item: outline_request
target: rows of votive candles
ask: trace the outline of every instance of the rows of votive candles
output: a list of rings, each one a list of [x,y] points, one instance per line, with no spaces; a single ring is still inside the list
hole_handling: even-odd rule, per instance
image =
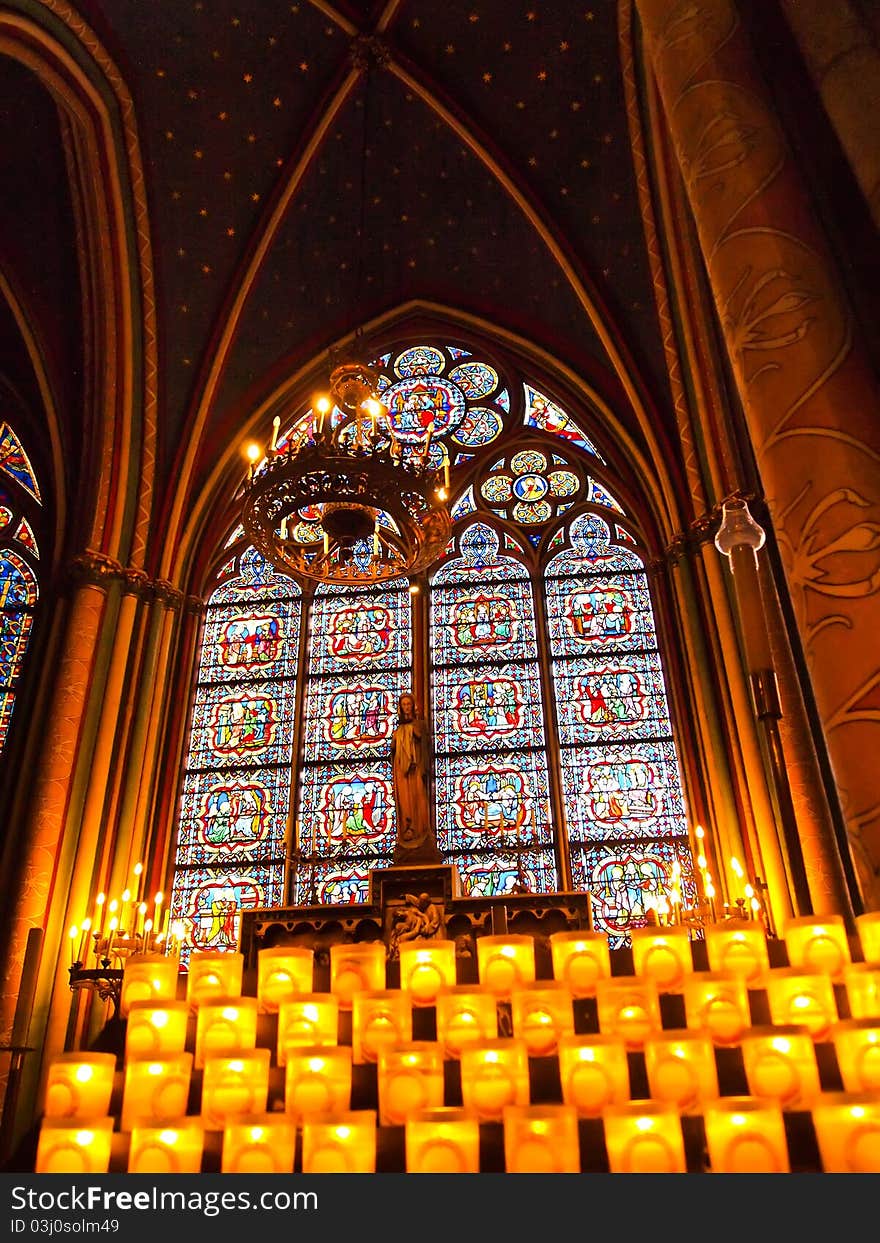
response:
[[[686,928],[638,929],[633,934],[633,976],[611,977],[607,939],[596,932],[564,932],[550,936],[554,980],[535,980],[534,940],[524,935],[477,939],[479,985],[456,983],[455,943],[435,940],[401,945],[399,989],[385,989],[386,958],[382,942],[331,946],[330,993],[313,993],[313,950],[279,946],[259,953],[257,998],[241,997],[243,958],[237,954],[193,953],[183,1002],[176,1002],[177,974],[163,955],[131,956],[123,980],[122,1011],[128,1022],[121,1126],[132,1134],[131,1160],[136,1160],[142,1131],[166,1135],[179,1147],[202,1130],[225,1130],[237,1127],[301,1126],[348,1112],[353,1064],[378,1063],[379,1125],[404,1125],[428,1111],[456,1110],[443,1102],[443,1060],[460,1059],[464,1122],[504,1122],[506,1151],[508,1119],[558,1107],[577,1119],[602,1117],[612,1169],[617,1112],[653,1134],[652,1111],[702,1114],[707,1124],[720,1115],[742,1135],[775,1110],[812,1108],[826,1169],[833,1159],[819,1132],[821,1117],[849,1118],[861,1139],[847,1148],[849,1168],[879,1168],[876,1109],[880,1094],[880,916],[862,916],[858,926],[865,962],[851,963],[847,937],[840,918],[793,920],[784,930],[789,967],[771,969],[763,925],[730,920],[705,930],[710,972],[694,971]],[[111,1054],[58,1057],[49,1075],[44,1128],[56,1140],[66,1126],[75,1137],[41,1158],[54,1170],[64,1161],[79,1170],[89,1135],[100,1167],[115,1061]],[[278,1013],[277,1065],[286,1067],[284,1114],[265,1117],[271,1050],[256,1048],[258,1012]],[[557,1107],[530,1104],[528,1058],[558,1056],[564,1103]],[[739,1044],[751,1097],[720,1098],[713,1049]],[[833,1042],[845,1094],[821,1093],[814,1040]],[[684,994],[687,1030],[663,1032],[658,1001],[662,991]],[[630,1101],[627,1051],[643,1051],[652,1101]],[[573,1000],[595,996],[600,1032],[594,1035],[574,1034]],[[435,1006],[438,1041],[412,1041],[412,1006]],[[751,1027],[748,988],[766,989],[772,1024]],[[202,1071],[200,1116],[187,1116],[192,1066]],[[352,1046],[338,1046],[339,1009],[352,1010]],[[833,983],[845,984],[852,1019],[838,1018]],[[499,1001],[509,1002],[512,1037],[502,1037],[497,1026]],[[751,1141],[738,1148],[740,1168],[751,1152],[759,1169],[764,1158]],[[196,1014],[195,1053],[185,1052],[189,1016]],[[787,1168],[777,1154],[771,1168]]]

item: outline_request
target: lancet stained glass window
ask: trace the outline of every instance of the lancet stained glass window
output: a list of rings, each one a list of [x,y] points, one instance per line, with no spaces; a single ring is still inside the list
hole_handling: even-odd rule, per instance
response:
[[[431,578],[432,711],[435,740],[436,822],[438,844],[446,857],[457,864],[463,891],[477,896],[509,891],[519,882],[540,893],[558,888],[552,836],[542,696],[537,655],[534,602],[528,570],[517,558],[499,553],[498,533],[484,523],[474,522],[459,536],[456,555],[440,567]]]
[[[297,821],[298,851],[292,901],[354,903],[367,901],[369,870],[390,863],[396,837],[389,743],[395,725],[399,695],[412,689],[411,609],[408,581],[400,578],[375,591],[343,587],[318,587],[311,608],[309,627],[308,679],[305,693],[303,759]]]
[[[39,561],[39,549],[36,536],[27,515],[33,516],[41,504],[40,490],[32,466],[18,437],[10,425],[4,421],[0,423],[0,475],[4,479],[0,489],[0,751],[5,745],[39,595],[39,585],[36,566]]]
[[[241,908],[280,905],[284,900],[286,830],[289,808],[301,593],[295,582],[273,570],[255,549],[247,549],[233,564],[234,573],[213,592],[208,605],[190,727],[190,739],[179,809],[178,835],[170,919],[183,922],[186,946],[181,957],[185,964],[192,949],[235,950]]]
[[[552,557],[546,569],[546,595],[561,761],[562,789],[575,886],[592,892],[594,926],[608,933],[612,946],[622,944],[629,925],[644,923],[646,897],[660,897],[669,886],[674,862],[680,865],[683,903],[690,906],[695,896],[680,769],[674,743],[644,564],[634,549],[614,545],[607,523],[589,512],[574,519],[569,528],[570,547]]]

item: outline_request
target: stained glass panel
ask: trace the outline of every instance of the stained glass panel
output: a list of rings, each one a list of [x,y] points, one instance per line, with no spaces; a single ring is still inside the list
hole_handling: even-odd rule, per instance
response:
[[[0,427],[0,469],[19,484],[36,502],[41,503],[39,486],[28,458],[15,432],[7,422],[1,422]]]
[[[301,593],[295,582],[275,572],[253,548],[232,563],[233,576],[216,589],[208,604],[191,715],[189,744],[180,800],[171,918],[182,920],[185,930],[184,966],[192,948],[236,949],[239,911],[243,906],[275,905],[284,901],[287,823],[289,810]]]
[[[679,869],[678,886],[684,907],[695,906],[697,893],[693,861],[687,837],[672,837],[648,842],[601,843],[584,847],[574,846],[571,853],[574,888],[590,891],[594,929],[607,933],[611,949],[630,944],[629,929],[644,925],[648,905],[661,896],[668,898],[674,885],[673,876],[676,862]]]
[[[596,456],[601,461],[603,460],[597,449],[565,411],[554,402],[527,384],[524,384],[526,409],[524,420],[526,426],[536,428],[560,437]]]

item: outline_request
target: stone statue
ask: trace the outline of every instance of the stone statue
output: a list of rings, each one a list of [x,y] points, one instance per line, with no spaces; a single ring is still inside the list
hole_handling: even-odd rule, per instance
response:
[[[394,917],[389,946],[391,958],[399,957],[399,943],[417,939],[431,939],[437,936],[441,926],[441,912],[428,893],[424,892],[418,895],[406,894],[404,904]]]
[[[428,741],[426,721],[417,716],[414,696],[405,692],[398,700],[398,722],[391,739],[392,778],[397,830],[394,858],[394,864],[434,862],[441,862],[432,826],[428,797]]]

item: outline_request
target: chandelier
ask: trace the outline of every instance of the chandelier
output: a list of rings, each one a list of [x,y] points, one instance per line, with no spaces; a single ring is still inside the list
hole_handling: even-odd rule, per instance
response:
[[[329,393],[316,399],[309,418],[300,421],[281,444],[276,440],[280,421],[276,416],[270,450],[258,465],[259,447],[253,447],[251,469],[245,485],[241,521],[253,546],[280,572],[320,583],[365,584],[416,573],[436,561],[447,545],[452,531],[448,507],[449,455],[445,445],[433,439],[434,426],[428,410],[420,437],[398,436],[392,416],[378,395],[377,370],[356,360],[335,365],[329,377]]]

